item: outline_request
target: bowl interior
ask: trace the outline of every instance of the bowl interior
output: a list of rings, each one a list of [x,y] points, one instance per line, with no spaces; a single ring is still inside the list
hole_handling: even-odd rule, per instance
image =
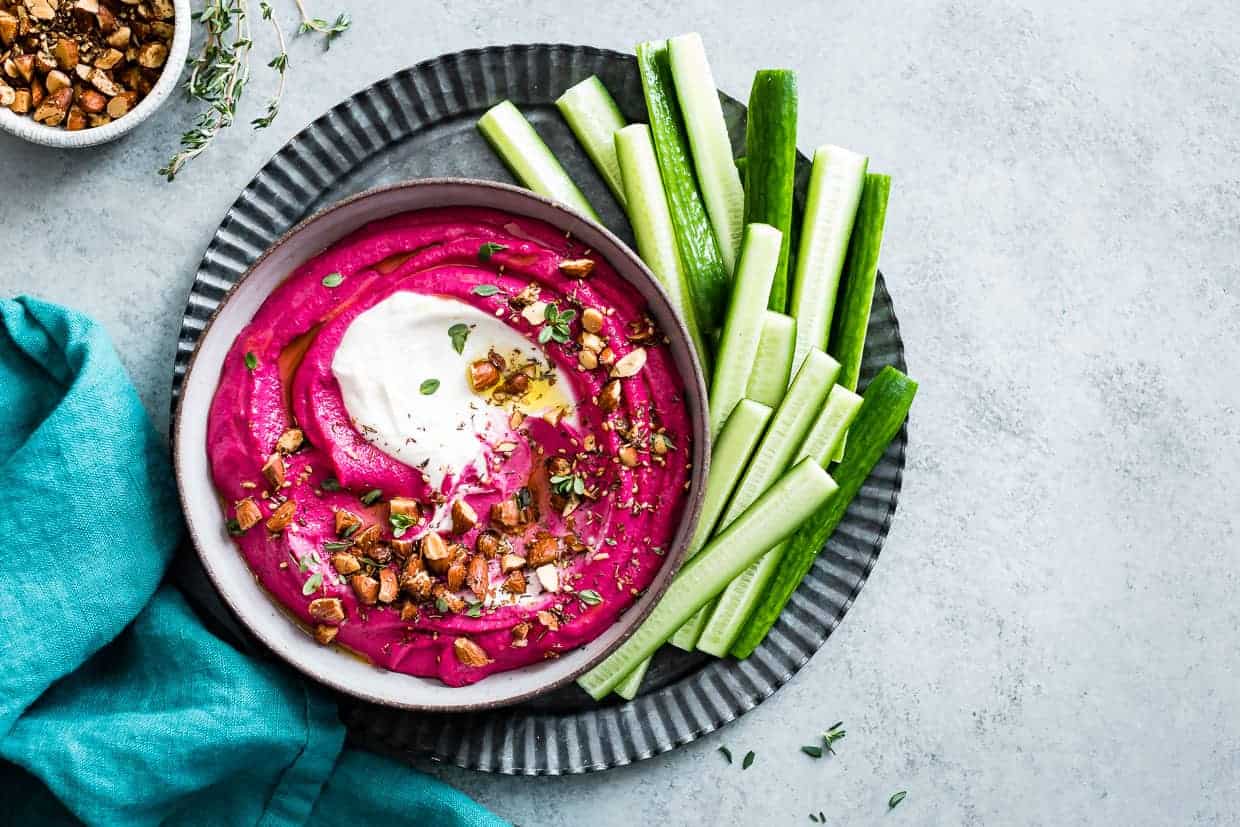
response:
[[[635,254],[604,229],[553,202],[506,184],[456,179],[416,181],[365,193],[328,209],[298,226],[260,258],[219,308],[201,337],[186,375],[174,424],[174,458],[182,502],[192,538],[207,572],[233,611],[261,641],[306,674],[341,691],[375,702],[414,709],[442,711],[475,709],[519,702],[568,682],[596,663],[632,632],[662,593],[678,567],[698,515],[709,458],[705,389],[701,371],[684,329],[661,288]],[[258,584],[226,532],[206,453],[207,418],[224,359],[232,342],[274,288],[300,264],[366,223],[407,211],[448,206],[483,206],[546,222],[568,232],[601,255],[645,298],[652,316],[670,339],[673,357],[686,387],[685,397],[693,425],[693,474],[690,494],[673,545],[651,588],[613,625],[592,642],[561,657],[522,669],[499,673],[468,687],[447,687],[435,679],[419,678],[379,668],[343,650],[316,644]]]

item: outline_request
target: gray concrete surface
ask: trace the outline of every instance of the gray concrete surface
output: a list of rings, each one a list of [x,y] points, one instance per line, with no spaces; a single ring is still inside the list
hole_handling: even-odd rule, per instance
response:
[[[629,768],[583,778],[494,778],[446,768],[430,769],[522,825],[797,824],[822,809],[831,824],[1234,824],[1240,784],[1240,584],[1237,580],[1240,366],[1240,7],[1234,3],[1096,2],[770,3],[581,4],[343,0],[358,25],[327,54],[306,39],[295,42],[285,113],[265,134],[237,128],[171,187],[154,176],[191,112],[174,102],[129,141],[97,151],[62,155],[0,138],[0,294],[29,293],[82,308],[108,325],[156,420],[166,428],[169,370],[180,313],[196,261],[235,193],[290,134],[344,95],[418,58],[485,43],[556,40],[627,48],[641,38],[696,29],[705,35],[721,87],[744,97],[754,68],[783,64],[801,72],[801,146],[830,141],[865,150],[896,180],[882,261],[903,327],[911,372],[921,381],[900,511],[878,569],[840,630],[792,684],[752,714],[687,748]],[[838,718],[848,727],[837,757],[814,762],[797,749]],[[748,771],[724,764],[717,746],[758,755]],[[908,800],[888,815],[887,796],[903,788]],[[257,72],[254,109],[269,79]],[[273,0],[288,20],[292,2]]]

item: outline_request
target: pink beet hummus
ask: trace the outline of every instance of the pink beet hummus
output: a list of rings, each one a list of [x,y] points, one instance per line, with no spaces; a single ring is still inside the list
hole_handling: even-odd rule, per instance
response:
[[[687,498],[691,428],[681,379],[662,333],[653,328],[640,295],[607,264],[547,224],[494,211],[457,208],[407,213],[364,227],[300,267],[272,293],[231,347],[209,415],[207,452],[232,535],[260,584],[321,642],[342,645],[384,668],[462,686],[584,645],[608,628],[650,585],[669,550]],[[436,488],[424,470],[402,463],[376,446],[346,407],[331,362],[353,320],[398,291],[451,298],[499,318],[533,344],[570,386],[574,410],[537,416],[520,413],[520,366],[492,357],[500,379],[478,392],[478,405],[504,408],[505,433],[479,436],[484,468],[451,469]],[[573,311],[565,343],[546,336],[531,301]],[[477,367],[463,358],[459,365],[437,366],[472,377]],[[448,549],[448,560],[423,558],[427,548]],[[595,339],[583,328],[583,315],[598,329]],[[391,381],[418,381],[415,373]]]

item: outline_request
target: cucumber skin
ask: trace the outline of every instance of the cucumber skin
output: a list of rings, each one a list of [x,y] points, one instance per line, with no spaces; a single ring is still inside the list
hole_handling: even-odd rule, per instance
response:
[[[614,132],[627,125],[615,101],[597,75],[592,76],[572,86],[556,100],[556,105],[575,136],[595,166],[622,208],[626,207],[626,199],[623,188],[623,183],[615,150]],[[611,131],[602,142],[592,140],[597,132],[600,136],[609,129]],[[598,104],[602,107],[580,105],[582,102]]]
[[[796,159],[797,89],[795,73],[789,70],[760,70],[755,75],[749,100],[746,129],[745,224],[757,222],[770,224],[784,233],[780,259],[768,305],[771,310],[787,313],[788,291],[788,261],[790,248]]]
[[[745,569],[768,548],[783,542],[799,524],[835,494],[837,486],[823,469],[811,461],[805,461],[790,470],[729,527],[696,557],[684,565],[661,600],[641,626],[602,662],[578,679],[578,684],[597,700],[614,690],[641,661],[651,656],[666,639],[655,640],[649,634],[643,642],[641,631],[650,624],[659,630],[678,627],[723,589],[731,578]],[[695,587],[691,582],[700,568],[710,571],[707,584],[697,584],[701,593],[686,601],[678,592]],[[634,662],[629,670],[621,671],[614,663]],[[780,512],[781,519],[771,519],[773,510]]]
[[[687,274],[699,321],[704,332],[713,333],[721,325],[727,304],[730,282],[715,236],[699,191],[690,155],[688,140],[675,94],[666,41],[652,41],[636,45],[636,55],[654,144],[683,267]]]
[[[863,395],[863,404],[851,426],[848,450],[843,462],[835,469],[833,476],[840,489],[802,525],[788,542],[781,565],[768,585],[765,593],[729,651],[733,656],[742,659],[748,657],[764,639],[842,519],[852,501],[905,422],[918,388],[918,383],[892,367],[886,365],[869,385]]]
[[[484,137],[514,176],[523,186],[546,197],[561,201],[601,224],[601,218],[528,120],[510,101],[505,100],[487,110],[479,119],[477,126]],[[511,155],[506,150],[504,135],[499,134],[497,121],[504,116],[506,109],[514,116],[513,125],[520,129],[529,129],[525,137],[532,143],[531,150],[544,153],[551,166],[551,175],[562,180],[551,183],[560,185],[561,189],[543,186],[537,181],[526,176],[522,171],[522,153],[519,151]]]
[[[852,391],[857,387],[876,281],[878,262],[890,189],[890,176],[867,172],[841,280],[839,304],[828,350],[840,361],[842,368],[839,383]]]

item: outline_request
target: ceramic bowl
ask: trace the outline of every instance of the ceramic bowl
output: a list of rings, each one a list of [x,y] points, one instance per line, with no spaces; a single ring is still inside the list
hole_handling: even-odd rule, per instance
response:
[[[600,661],[632,633],[664,591],[678,567],[699,514],[709,460],[706,391],[702,373],[686,331],[657,280],[636,255],[608,230],[559,204],[513,186],[480,180],[430,179],[368,191],[329,208],[298,225],[263,254],[232,289],[209,322],[190,361],[173,424],[174,458],[180,495],[192,538],[206,571],[233,612],[270,649],[309,676],[333,688],[376,703],[417,710],[462,711],[519,703],[569,682]],[[225,357],[233,341],[276,286],[299,265],[366,223],[408,211],[454,206],[487,207],[542,221],[568,233],[611,263],[620,276],[645,298],[651,315],[670,340],[673,358],[686,384],[686,398],[693,429],[693,473],[690,492],[673,544],[651,587],[618,621],[590,643],[550,661],[490,676],[468,687],[447,687],[435,679],[421,678],[382,669],[341,648],[320,646],[261,588],[226,531],[224,513],[211,477],[206,450],[207,418]]]
[[[128,114],[103,126],[73,131],[36,122],[28,115],[20,115],[0,106],[0,130],[35,144],[64,149],[84,148],[107,143],[127,134],[149,118],[152,113],[167,99],[176,87],[188,55],[192,27],[190,0],[173,0],[175,11],[175,30],[164,70],[150,93]]]

